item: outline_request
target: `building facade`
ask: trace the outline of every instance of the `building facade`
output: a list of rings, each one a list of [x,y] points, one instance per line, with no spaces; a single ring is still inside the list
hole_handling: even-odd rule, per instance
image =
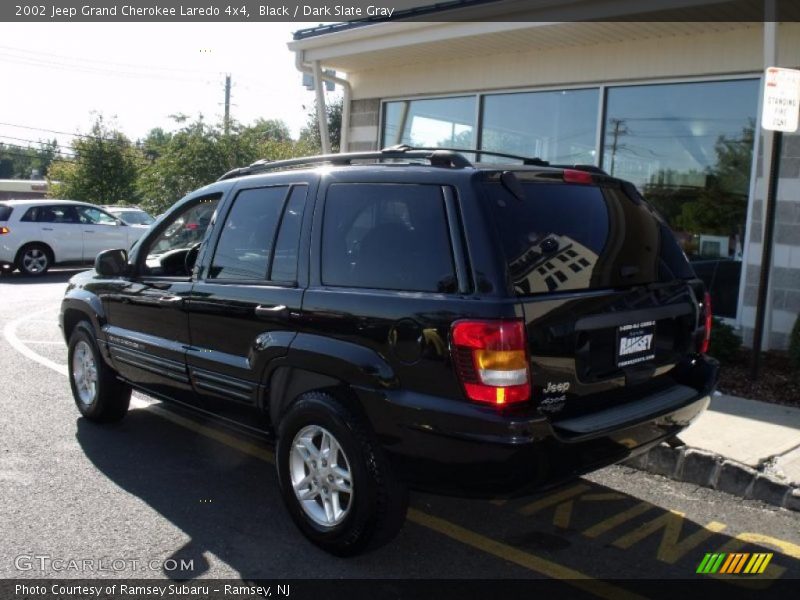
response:
[[[464,22],[420,23],[400,21],[334,30],[323,29],[302,31],[289,46],[297,53],[298,64],[334,69],[347,80],[346,150],[370,150],[397,144],[461,148],[476,151],[470,156],[485,163],[491,159],[481,149],[538,157],[556,164],[593,164],[632,182],[665,215],[698,273],[711,289],[715,313],[740,328],[746,343],[751,343],[761,262],[762,218],[772,136],[761,131],[760,120],[763,71],[766,66],[800,67],[800,23],[707,22]],[[764,347],[783,349],[800,310],[800,135],[786,135],[783,146],[774,251]]]

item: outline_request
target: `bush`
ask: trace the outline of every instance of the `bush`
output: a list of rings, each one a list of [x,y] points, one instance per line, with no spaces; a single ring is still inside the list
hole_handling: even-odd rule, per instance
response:
[[[739,355],[742,343],[742,338],[735,331],[733,327],[714,317],[710,342],[710,346],[708,354],[722,362],[733,362]]]
[[[789,359],[791,367],[795,371],[800,371],[800,316],[798,316],[791,332],[789,344]]]

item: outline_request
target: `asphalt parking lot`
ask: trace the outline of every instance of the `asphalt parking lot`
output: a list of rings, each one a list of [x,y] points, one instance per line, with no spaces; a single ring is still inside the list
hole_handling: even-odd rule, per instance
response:
[[[0,278],[0,404],[2,428],[0,454],[0,577],[94,577],[97,573],[55,568],[52,559],[117,559],[127,561],[127,568],[100,573],[111,577],[320,578],[557,578],[591,596],[614,598],[634,597],[620,580],[707,578],[695,572],[707,552],[771,552],[775,554],[763,575],[752,577],[722,576],[730,585],[768,589],[778,579],[800,578],[800,515],[617,465],[540,495],[507,501],[469,500],[413,493],[407,526],[393,543],[373,553],[350,559],[333,558],[311,545],[295,529],[281,505],[269,444],[219,423],[174,410],[136,393],[130,415],[119,425],[101,427],[80,419],[73,404],[66,375],[66,350],[57,323],[59,301],[71,271],[56,271],[35,281],[17,275]],[[163,565],[182,563],[189,566],[177,574]],[[50,561],[20,560],[19,556],[50,556]]]

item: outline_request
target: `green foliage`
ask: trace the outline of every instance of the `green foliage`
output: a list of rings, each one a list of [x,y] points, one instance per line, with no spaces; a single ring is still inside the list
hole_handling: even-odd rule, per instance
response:
[[[55,139],[48,142],[40,142],[35,146],[24,147],[17,145],[0,143],[0,179],[29,179],[34,170],[38,171],[41,176],[46,176],[50,166],[59,155],[58,143]]]
[[[800,315],[796,320],[790,335],[789,346],[789,359],[793,370],[800,373]]]
[[[717,164],[707,171],[706,185],[699,193],[696,201],[683,204],[680,213],[674,222],[677,226],[687,231],[708,233],[722,235],[743,235],[742,228],[746,218],[747,199],[754,138],[754,125],[743,128],[741,136],[734,139],[720,136],[715,146],[717,157]]]
[[[339,151],[341,140],[341,133],[343,100],[340,98],[326,104],[331,151],[335,153]],[[311,149],[314,154],[321,152],[321,138],[318,123],[316,101],[314,105],[308,112],[306,124],[300,131],[299,141]]]
[[[711,356],[723,362],[732,362],[738,357],[742,344],[742,338],[736,334],[734,328],[715,317],[713,321],[709,352]]]
[[[201,119],[186,123],[184,119],[175,119],[184,126],[174,133],[165,134],[160,130],[152,130],[142,143],[143,152],[152,161],[143,169],[139,182],[139,192],[144,199],[141,205],[155,214],[161,213],[186,194],[212,182],[231,169],[247,165],[259,159],[277,160],[312,153],[313,149],[307,143],[291,141],[287,126],[280,120],[260,120],[248,128],[232,122],[229,135],[225,133],[221,125],[209,125]]]
[[[74,160],[54,163],[47,174],[51,184],[49,192],[50,197],[65,198],[99,204],[109,204],[137,201],[137,189],[136,185],[142,161],[141,154],[122,133],[107,126],[101,116],[95,120],[89,135],[77,138],[72,143],[72,152],[75,156]]]

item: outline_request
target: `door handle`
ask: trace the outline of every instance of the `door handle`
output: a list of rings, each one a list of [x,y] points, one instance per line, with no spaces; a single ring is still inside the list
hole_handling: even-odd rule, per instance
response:
[[[281,312],[286,310],[286,305],[260,305],[255,308],[256,315],[266,316],[275,315]]]
[[[45,227],[43,227],[42,230],[45,231],[53,231],[53,228]]]
[[[84,233],[94,233],[94,231],[92,230],[84,230]]]
[[[170,306],[174,306],[183,301],[183,298],[178,296],[163,296],[158,298],[157,302],[161,305]]]

